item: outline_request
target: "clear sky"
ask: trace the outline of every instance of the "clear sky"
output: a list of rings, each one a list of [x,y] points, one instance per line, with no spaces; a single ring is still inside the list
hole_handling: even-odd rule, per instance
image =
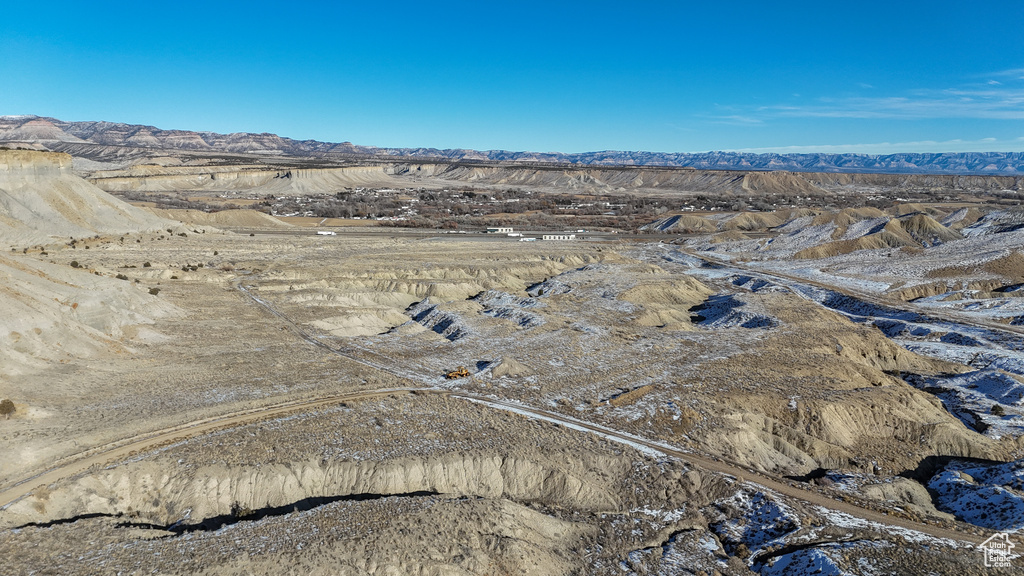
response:
[[[858,152],[1024,150],[1024,0],[973,2],[938,0],[783,1],[469,2],[157,1],[49,1],[4,3],[0,27],[0,114],[35,114],[69,120],[104,120],[216,132],[270,132],[289,137],[392,147],[432,147],[577,152],[612,149],[684,152],[715,150]]]

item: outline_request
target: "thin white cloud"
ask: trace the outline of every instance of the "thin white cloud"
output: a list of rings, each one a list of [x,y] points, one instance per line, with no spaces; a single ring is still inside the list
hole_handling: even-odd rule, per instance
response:
[[[764,120],[755,117],[740,115],[727,115],[723,116],[714,116],[711,122],[719,124],[746,126],[758,125],[763,124]]]
[[[762,107],[766,114],[782,117],[860,118],[865,119],[935,119],[968,118],[979,119],[1024,120],[1024,89],[1000,89],[994,86],[988,89],[954,89],[938,91],[919,91],[907,96],[832,98],[822,98],[815,104],[797,107],[789,106]]]
[[[715,122],[732,124],[753,124],[783,118],[804,117],[809,118],[894,119],[969,119],[1024,120],[1024,87],[1016,79],[1018,75],[1024,80],[1024,68],[989,74],[990,80],[946,89],[921,89],[894,95],[825,97],[804,103],[779,103],[767,106],[718,106],[721,115],[709,117]],[[1003,81],[991,79],[992,75],[999,77]]]
[[[1012,69],[995,72],[987,75],[988,76],[1010,77],[1020,79],[1024,79],[1024,68],[1015,68],[1017,69]]]
[[[985,138],[977,140],[964,140],[958,139],[943,141],[886,142],[878,143],[802,145],[733,149],[727,151],[753,153],[830,153],[889,154],[905,152],[931,153],[946,152],[1003,152],[1020,151],[1024,136],[1010,140],[1002,140],[995,138]]]

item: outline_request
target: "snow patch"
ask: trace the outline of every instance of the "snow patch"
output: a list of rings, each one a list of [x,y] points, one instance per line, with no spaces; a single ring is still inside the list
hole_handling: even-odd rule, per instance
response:
[[[1003,464],[988,466],[955,462],[929,480],[928,486],[936,495],[936,504],[939,509],[953,514],[964,521],[978,526],[1006,532],[1017,532],[1024,529],[1024,459]]]

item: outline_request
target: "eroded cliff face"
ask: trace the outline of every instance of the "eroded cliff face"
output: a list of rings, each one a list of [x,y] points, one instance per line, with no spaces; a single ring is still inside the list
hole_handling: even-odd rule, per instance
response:
[[[94,187],[72,173],[72,156],[60,153],[19,150],[0,150],[0,245],[13,248],[14,254],[0,256],[0,356],[0,375],[9,376],[45,370],[52,363],[93,356],[104,350],[115,348],[127,326],[153,323],[155,318],[177,313],[177,308],[158,299],[139,286],[114,278],[116,272],[95,270],[75,261],[74,266],[58,265],[35,257],[46,257],[47,245],[69,243],[69,239],[161,229],[179,231],[183,226],[131,206]],[[99,241],[94,241],[92,248],[99,248]]]
[[[89,177],[90,181],[100,188],[110,192],[200,190],[213,192],[222,191],[250,191],[255,194],[293,195],[300,194],[325,194],[345,187],[376,186],[384,187],[391,186],[402,187],[409,186],[412,181],[395,176],[396,171],[392,166],[378,165],[316,169],[300,168],[269,169],[257,166],[217,167],[166,167],[154,165],[137,165],[123,170],[108,170],[91,173]]]
[[[451,497],[502,499],[589,512],[616,511],[623,505],[615,486],[632,465],[627,458],[610,454],[559,455],[558,460],[542,455],[507,456],[498,454],[466,453],[382,461],[308,461],[244,466],[206,465],[193,469],[149,463],[137,463],[95,473],[46,493],[37,493],[8,507],[0,521],[4,528],[91,515],[127,516],[137,521],[168,527],[176,523],[198,525],[209,519],[231,516],[242,510],[251,511],[292,506],[311,499],[332,500],[392,496],[435,494]]]
[[[0,244],[15,247],[52,242],[55,237],[65,241],[69,238],[160,229],[179,225],[132,206],[95,187],[72,173],[72,157],[63,153],[17,150],[0,150]]]
[[[235,191],[280,195],[327,193],[344,187],[411,187],[442,188],[461,185],[480,187],[535,189],[548,192],[688,194],[723,194],[750,196],[777,194],[819,197],[854,191],[875,191],[915,193],[1018,190],[1022,189],[1022,177],[934,175],[836,174],[777,171],[735,171],[633,166],[599,167],[536,166],[527,164],[472,164],[456,162],[415,163],[378,161],[359,166],[309,168],[296,166],[289,168],[285,159],[272,168],[258,165],[212,166],[164,166],[145,164],[118,170],[95,171],[88,175],[90,181],[106,191],[171,191],[180,190]]]
[[[18,187],[27,182],[43,180],[49,178],[72,177],[72,156],[63,153],[21,150],[0,150],[0,187]]]

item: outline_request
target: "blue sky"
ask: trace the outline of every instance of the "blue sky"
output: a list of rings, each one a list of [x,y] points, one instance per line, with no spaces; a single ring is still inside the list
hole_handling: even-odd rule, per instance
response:
[[[104,120],[216,132],[270,132],[290,137],[394,147],[432,147],[576,152],[615,149],[684,152],[715,150],[860,152],[1024,150],[1024,2],[1018,0],[964,1],[622,2],[261,2],[68,2],[5,3],[0,29],[0,114],[35,114],[69,120]]]

